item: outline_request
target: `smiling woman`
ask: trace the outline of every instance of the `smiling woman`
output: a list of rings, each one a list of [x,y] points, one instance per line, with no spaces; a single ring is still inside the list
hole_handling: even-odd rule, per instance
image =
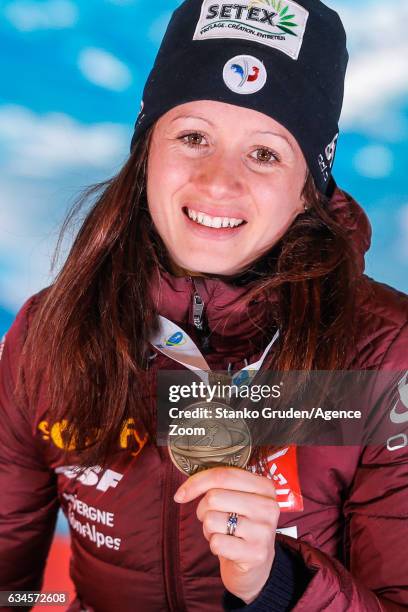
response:
[[[408,538],[407,326],[408,297],[364,275],[364,255],[370,240],[370,223],[360,206],[336,185],[332,175],[348,54],[344,30],[338,15],[318,0],[238,0],[234,5],[186,0],[174,13],[144,90],[142,109],[136,121],[129,158],[115,177],[90,189],[68,217],[63,232],[88,197],[93,201],[64,265],[54,282],[26,302],[6,337],[0,364],[0,548],[1,590],[39,589],[59,503],[70,522],[72,542],[71,576],[78,595],[68,610],[164,612],[243,610],[250,612],[399,610],[408,607],[408,560],[400,542]],[[256,444],[246,422],[262,412],[245,408],[238,414],[214,392],[193,404],[173,406],[186,417],[163,447],[156,401],[162,391],[157,376],[173,369],[192,372],[204,389],[228,382],[240,389],[250,386],[258,370],[276,370],[280,398],[286,373],[297,374],[299,397],[317,370],[371,370],[371,384],[357,384],[353,399],[363,414],[365,438],[348,447],[337,446],[341,428],[327,441],[317,422],[295,421],[293,408],[277,411],[282,421],[282,444]],[[217,409],[223,419],[208,422]]]
[[[152,134],[148,163],[147,195],[151,216],[173,262],[195,273],[203,272],[226,275],[236,274],[245,270],[249,264],[263,255],[283,236],[296,217],[305,212],[304,190],[307,166],[300,147],[289,131],[272,119],[256,111],[214,101],[196,101],[173,108],[159,119]]]

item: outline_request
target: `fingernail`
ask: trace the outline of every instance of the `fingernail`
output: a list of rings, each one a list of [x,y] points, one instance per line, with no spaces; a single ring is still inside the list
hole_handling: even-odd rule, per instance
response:
[[[182,502],[186,496],[186,492],[184,488],[179,488],[175,494],[174,496],[174,500],[177,502]]]

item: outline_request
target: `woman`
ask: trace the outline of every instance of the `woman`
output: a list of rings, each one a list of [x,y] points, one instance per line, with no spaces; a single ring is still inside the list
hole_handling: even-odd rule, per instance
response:
[[[288,610],[403,610],[408,606],[408,568],[403,543],[407,534],[408,441],[406,434],[406,356],[408,302],[406,296],[363,275],[364,253],[369,246],[370,227],[364,212],[331,179],[347,59],[344,31],[337,14],[316,0],[224,3],[185,1],[174,14],[147,83],[128,161],[116,177],[88,193],[96,197],[56,282],[27,301],[7,335],[1,362],[1,477],[2,503],[0,578],[2,590],[39,589],[59,504],[69,519],[72,538],[71,574],[78,596],[68,610],[131,611]],[[155,399],[159,371],[189,368],[192,364],[179,359],[156,340],[164,322],[189,334],[199,357],[212,369],[238,373],[250,363],[278,371],[373,370],[374,385],[362,389],[356,403],[369,407],[367,418],[373,431],[385,422],[386,436],[381,444],[366,446],[287,446],[261,449],[261,463],[254,454],[244,470],[222,465],[188,477],[173,464],[167,448],[156,445]]]

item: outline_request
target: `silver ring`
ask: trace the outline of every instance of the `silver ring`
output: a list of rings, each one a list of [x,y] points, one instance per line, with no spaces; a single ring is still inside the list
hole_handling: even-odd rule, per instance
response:
[[[238,514],[234,512],[230,513],[227,522],[227,535],[230,535],[234,537],[238,522]]]

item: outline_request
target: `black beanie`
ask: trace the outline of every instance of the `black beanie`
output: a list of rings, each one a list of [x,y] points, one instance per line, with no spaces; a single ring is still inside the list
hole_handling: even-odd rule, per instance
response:
[[[333,183],[330,179],[338,135],[338,126],[343,100],[345,75],[348,59],[345,30],[337,13],[318,0],[239,0],[232,3],[210,0],[185,0],[173,14],[144,89],[142,107],[136,122],[131,148],[143,132],[162,115],[177,105],[198,100],[214,100],[252,109],[268,115],[284,126],[296,139],[302,150],[318,189],[323,193],[328,193]]]

